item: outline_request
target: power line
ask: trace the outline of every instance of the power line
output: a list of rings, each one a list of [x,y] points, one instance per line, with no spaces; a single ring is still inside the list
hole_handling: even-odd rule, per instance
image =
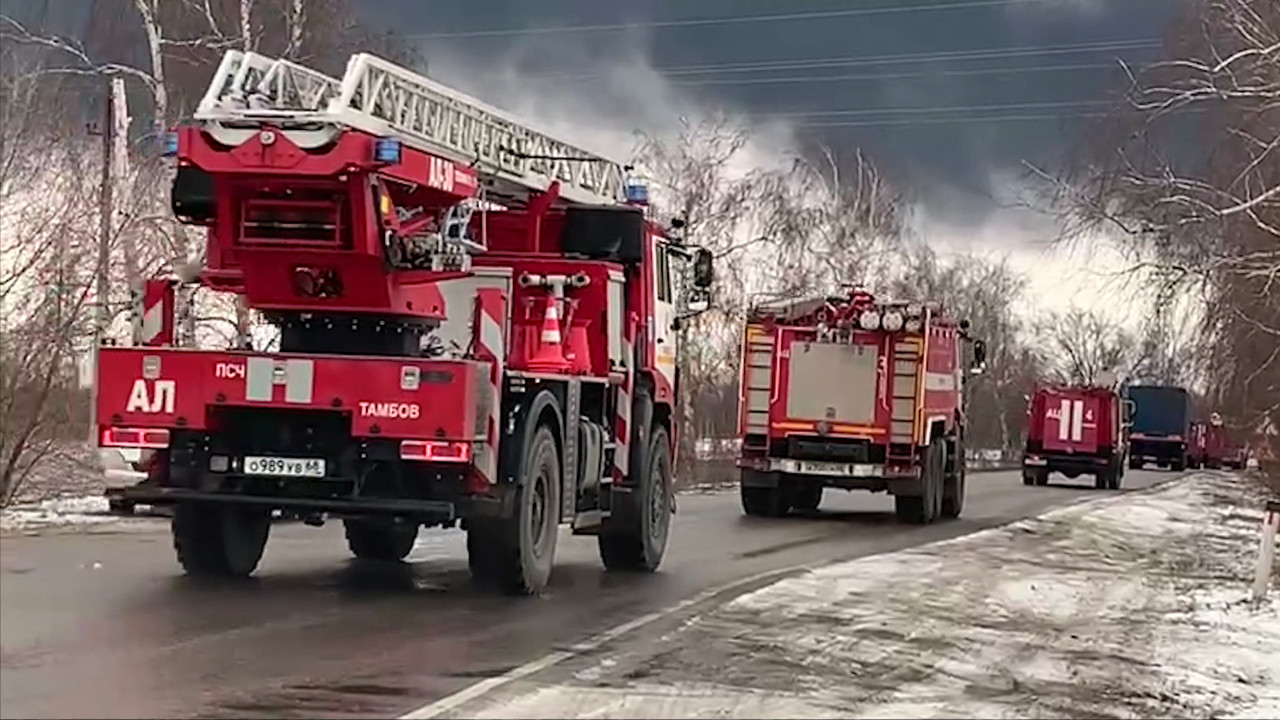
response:
[[[723,85],[800,84],[828,82],[867,81],[878,81],[933,77],[970,76],[1051,72],[1068,72],[1105,69],[1117,67],[1112,63],[1079,64],[1042,66],[1026,66],[948,70],[938,70],[926,72],[845,74],[833,75],[801,75],[752,78],[672,79],[672,83],[684,86]]]
[[[846,117],[889,114],[929,114],[949,112],[982,112],[1060,108],[1107,105],[1107,101],[1059,101],[960,106],[946,106],[891,108],[866,108],[842,110],[829,110],[771,113],[751,113],[752,118],[805,118],[828,117]]]
[[[658,67],[654,71],[669,76],[696,75],[712,73],[739,73],[886,65],[915,62],[931,62],[1000,59],[1128,50],[1154,49],[1162,45],[1158,40],[1136,39],[1132,40],[1050,46],[1022,46],[868,56],[850,56],[831,58],[782,60],[728,63],[709,65]],[[608,73],[545,73],[525,75],[526,79],[585,79],[597,77],[608,77]]]
[[[924,4],[838,10],[727,17],[648,21],[629,23],[615,23],[492,29],[415,34],[406,37],[418,39],[475,38],[543,34],[619,31],[630,29],[684,27],[794,21],[899,14],[1005,6],[1035,2],[1052,2],[1056,0],[953,0],[949,2],[936,2]]]
[[[975,117],[883,119],[841,122],[797,123],[795,127],[807,129],[908,126],[998,122],[1038,122],[1042,121],[1106,117],[1107,113],[1093,112],[1089,113],[1067,113],[1012,115],[1002,115]]]

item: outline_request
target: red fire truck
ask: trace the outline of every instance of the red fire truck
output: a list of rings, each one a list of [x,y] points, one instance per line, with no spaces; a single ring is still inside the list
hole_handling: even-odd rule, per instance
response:
[[[1028,407],[1028,431],[1022,464],[1024,485],[1046,485],[1051,472],[1058,472],[1069,478],[1092,474],[1098,489],[1119,489],[1123,478],[1128,446],[1127,431],[1133,403],[1122,400],[1114,386],[1076,386],[1047,384],[1036,388]]]
[[[166,153],[177,159],[172,206],[181,222],[207,228],[207,264],[198,281],[207,288],[239,294],[278,330],[278,352],[207,350],[174,346],[174,281],[147,283],[135,346],[99,349],[96,411],[101,446],[154,450],[149,481],[124,493],[123,502],[173,506],[172,533],[178,560],[190,575],[247,575],[260,561],[274,511],[315,523],[341,518],[350,550],[358,557],[398,561],[409,554],[421,526],[463,526],[473,575],[487,585],[518,593],[536,593],[548,583],[560,524],[597,539],[606,568],[653,571],[663,559],[671,514],[677,329],[682,318],[705,309],[712,271],[710,252],[685,244],[677,221],[668,229],[649,217],[644,186],[629,183],[620,164],[532,129],[522,121],[417,74],[365,53],[352,57],[341,81],[290,62],[236,51],[227,53],[191,123],[166,138]]]
[[[748,516],[781,516],[792,510],[815,510],[826,487],[893,493],[899,518],[919,524],[960,515],[965,491],[963,379],[967,368],[980,369],[986,353],[982,340],[968,341],[967,322],[947,318],[939,305],[878,302],[872,294],[854,287],[847,295],[762,303],[751,307],[745,327],[740,380],[740,478],[742,507]]]
[[[1247,453],[1243,444],[1234,441],[1230,430],[1226,427],[1220,414],[1214,411],[1207,422],[1192,423],[1190,448],[1188,454],[1188,467],[1215,469],[1222,468],[1243,469],[1247,463]]]

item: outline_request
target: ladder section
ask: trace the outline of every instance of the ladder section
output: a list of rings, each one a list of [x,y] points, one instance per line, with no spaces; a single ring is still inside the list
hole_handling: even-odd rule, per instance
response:
[[[921,340],[913,339],[895,341],[893,361],[890,428],[890,452],[894,445],[905,445],[914,447],[916,412],[919,402],[919,376],[921,361]],[[910,459],[911,455],[897,455],[889,454],[888,459]]]
[[[767,435],[769,430],[769,409],[772,393],[774,338],[765,332],[759,326],[747,325],[745,332],[743,371],[745,390],[745,435]]]
[[[521,199],[558,181],[562,200],[575,204],[614,205],[625,201],[625,174],[623,164],[538,131],[513,116],[423,76],[365,52],[351,57],[341,82],[296,64],[251,53],[227,52],[195,116],[204,122],[278,122],[286,130],[288,124],[327,123],[353,128],[378,136],[396,137],[409,146],[463,165],[474,165],[496,200]]]
[[[232,50],[226,53],[194,115],[196,120],[239,120],[237,111],[252,110],[256,119],[271,111],[288,118],[291,114],[322,112],[341,93],[341,81],[286,59],[275,59],[255,53]]]

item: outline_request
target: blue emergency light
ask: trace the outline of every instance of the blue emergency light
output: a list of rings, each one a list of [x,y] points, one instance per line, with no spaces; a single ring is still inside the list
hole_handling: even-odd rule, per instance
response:
[[[376,140],[374,150],[374,157],[377,162],[391,164],[400,164],[402,155],[402,148],[400,140],[396,138],[383,137]]]
[[[642,205],[647,206],[649,203],[649,194],[648,185],[633,181],[627,183],[624,187],[624,192],[627,203],[635,205]]]
[[[178,133],[174,132],[164,132],[162,136],[162,153],[164,157],[173,157],[177,155],[179,150],[179,142]]]

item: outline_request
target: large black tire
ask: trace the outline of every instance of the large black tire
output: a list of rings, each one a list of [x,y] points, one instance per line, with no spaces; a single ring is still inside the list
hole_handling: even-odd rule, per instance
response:
[[[945,444],[940,437],[932,441],[925,452],[924,465],[922,469],[922,494],[918,496],[895,496],[895,511],[899,520],[914,524],[929,524],[941,517],[945,484],[945,471],[946,455]]]
[[[598,547],[602,564],[611,571],[653,572],[658,568],[663,558],[669,536],[673,497],[671,451],[669,434],[663,426],[656,426],[646,446],[644,468],[632,493],[636,504],[630,513],[620,518],[620,523],[607,523],[598,536]]]
[[[966,491],[967,471],[963,441],[957,440],[954,453],[951,458],[951,467],[945,478],[941,510],[941,516],[946,519],[954,519],[959,517],[963,510]]]
[[[1032,471],[1024,469],[1022,472],[1022,481],[1025,486],[1034,486],[1036,478],[1035,473]]]
[[[1170,462],[1170,469],[1175,472],[1182,472],[1186,467],[1186,461],[1185,457],[1179,457]]]
[[[349,549],[355,557],[364,560],[387,561],[401,561],[412,551],[420,527],[416,524],[395,523],[388,521],[376,521],[349,519],[344,521],[344,532]]]
[[[1140,459],[1130,457],[1128,464],[1129,469],[1142,469],[1144,462]]]
[[[796,479],[787,487],[786,500],[790,509],[802,512],[815,512],[820,505],[824,492],[824,487],[821,482]]]
[[[789,507],[783,488],[779,486],[769,487],[752,487],[742,484],[740,488],[741,503],[743,511],[746,515],[754,517],[781,517],[787,514]]]
[[[474,518],[468,521],[467,544],[469,563],[474,579],[484,585],[515,595],[536,595],[546,588],[550,578],[558,536],[561,471],[558,448],[551,428],[539,424],[524,450],[520,485],[513,490],[516,494],[515,511],[511,518]]]
[[[247,577],[255,570],[263,555],[271,524],[270,513],[254,509],[212,506],[196,504],[180,504],[174,507],[171,528],[174,548],[178,560],[188,575],[195,577]]]

